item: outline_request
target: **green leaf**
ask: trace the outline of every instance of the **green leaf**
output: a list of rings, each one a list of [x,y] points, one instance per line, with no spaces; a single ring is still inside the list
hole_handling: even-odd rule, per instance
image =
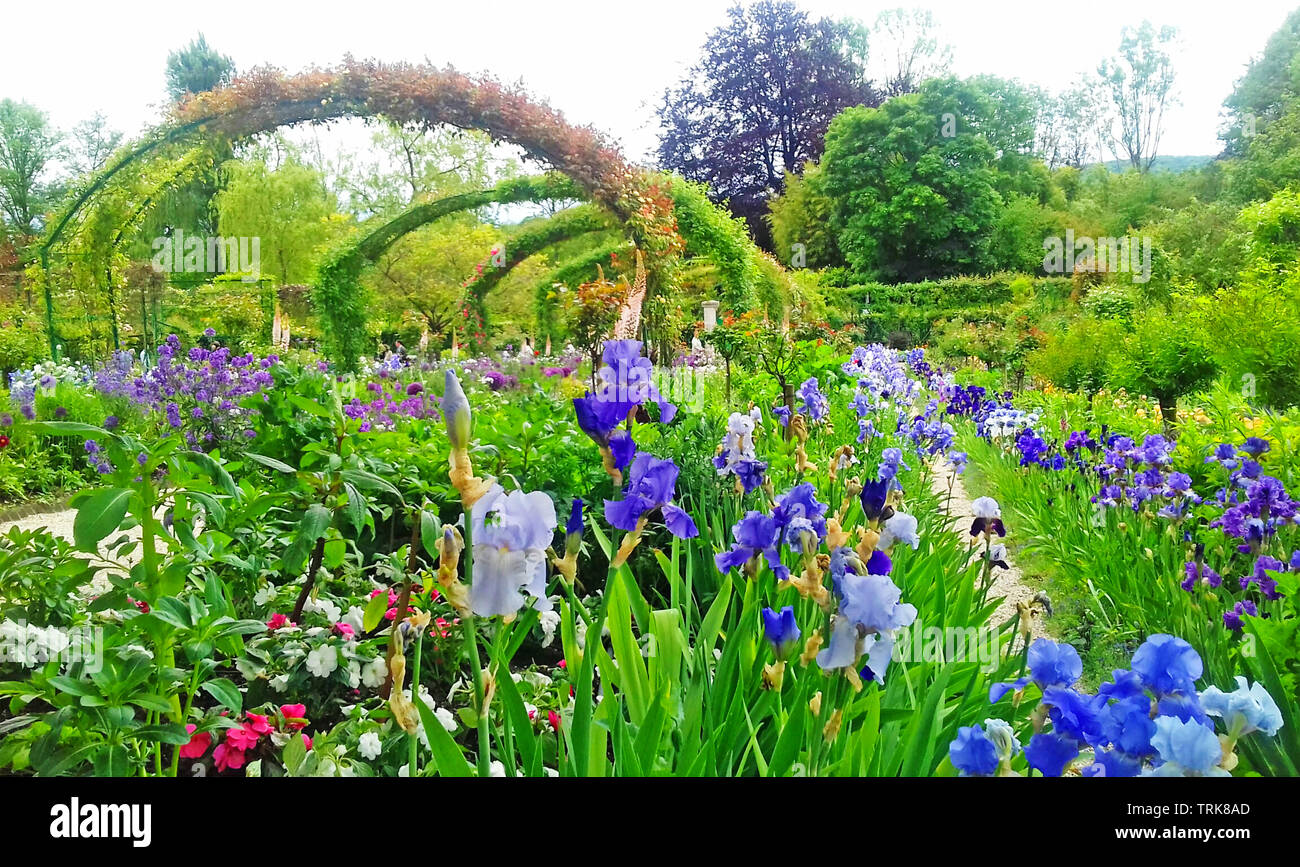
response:
[[[343,565],[346,557],[346,541],[341,539],[331,539],[326,542],[323,549],[323,563],[326,568],[332,570],[336,569]]]
[[[181,724],[166,724],[164,725],[147,725],[141,726],[131,731],[131,735],[137,739],[152,742],[159,742],[181,746],[189,743],[191,736]]]
[[[282,751],[281,759],[290,776],[296,775],[302,765],[307,753],[305,744],[301,736],[291,736]]]
[[[98,553],[98,544],[112,532],[118,529],[124,519],[133,492],[128,489],[118,488],[107,488],[96,492],[80,506],[74,520],[73,534],[76,545],[79,549],[92,553]]]
[[[427,509],[422,509],[420,515],[421,525],[420,529],[421,541],[426,552],[431,558],[438,558],[437,542],[442,538],[443,530],[438,516]]]
[[[389,598],[387,594],[381,591],[367,603],[363,616],[363,631],[368,633],[372,631],[379,625],[387,611]]]
[[[414,702],[419,714],[427,736],[437,771],[441,776],[454,777],[473,777],[473,770],[457,744],[437,718],[418,695],[418,690],[411,690],[415,693]]]
[[[235,684],[224,678],[205,682],[201,685],[204,690],[221,704],[236,714],[240,713],[242,709],[242,696]]]
[[[295,468],[277,459],[251,452],[244,452],[243,456],[271,469],[284,473],[291,474],[297,473]]]

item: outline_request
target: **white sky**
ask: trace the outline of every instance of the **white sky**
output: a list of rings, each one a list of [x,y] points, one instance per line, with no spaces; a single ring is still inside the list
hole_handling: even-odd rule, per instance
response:
[[[348,53],[360,58],[451,64],[466,72],[489,72],[508,83],[522,80],[531,92],[561,110],[571,121],[595,126],[620,142],[629,158],[646,160],[657,138],[653,111],[664,90],[694,62],[708,33],[723,21],[731,0],[590,0],[434,2],[227,0],[215,4],[66,0],[59,2],[6,4],[0,63],[0,96],[29,101],[47,111],[56,125],[66,129],[98,110],[105,113],[113,126],[133,135],[155,120],[164,98],[165,55],[203,31],[211,45],[232,56],[240,70],[269,63],[289,71],[334,63]],[[1181,104],[1169,112],[1162,154],[1217,154],[1218,109],[1249,61],[1299,0],[1241,0],[1227,7],[1176,0],[1098,0],[1085,4],[1020,1],[926,0],[916,5],[932,10],[953,53],[956,74],[991,73],[1059,90],[1117,49],[1120,27],[1142,21],[1179,26],[1181,39],[1176,61]],[[870,24],[880,10],[905,4],[856,0],[799,0],[813,15],[852,16]]]

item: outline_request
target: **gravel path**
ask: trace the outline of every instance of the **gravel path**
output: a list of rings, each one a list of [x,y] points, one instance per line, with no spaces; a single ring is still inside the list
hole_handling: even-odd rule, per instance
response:
[[[956,474],[952,466],[945,457],[939,455],[934,464],[935,474],[932,479],[932,489],[943,501],[947,499],[951,482],[951,498],[948,502],[948,513],[951,517],[951,528],[969,543],[970,539],[969,532],[974,517],[971,500],[965,489],[961,475]],[[1018,602],[1029,606],[1039,592],[1025,583],[1021,572],[1008,555],[1006,560],[1009,569],[993,568],[993,581],[988,594],[990,598],[1005,597],[995,612],[991,621],[999,625],[1017,614]],[[1041,604],[1034,604],[1030,627],[1031,638],[1046,637]],[[1017,636],[1015,643],[1020,644]]]
[[[0,535],[7,534],[11,528],[16,527],[27,531],[44,529],[71,542],[73,538],[73,525],[77,510],[65,509],[46,513],[28,515],[8,522],[0,523]],[[140,555],[138,547],[129,557],[111,560],[105,559],[102,570],[97,572],[94,579],[85,587],[85,596],[90,597],[98,595],[112,588],[108,573],[123,571],[117,563],[125,563],[128,567],[138,561]],[[121,537],[122,533],[113,533],[100,546],[100,557],[105,558],[107,553],[107,542],[113,541]],[[140,531],[138,527],[126,532],[131,539],[136,540],[140,539]]]

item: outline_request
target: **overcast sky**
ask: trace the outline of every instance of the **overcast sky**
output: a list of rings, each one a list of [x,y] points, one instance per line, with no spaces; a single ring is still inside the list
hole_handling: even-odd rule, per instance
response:
[[[217,3],[145,3],[122,0],[7,1],[3,16],[6,34],[0,53],[0,96],[29,101],[47,111],[55,124],[66,129],[98,110],[106,113],[112,125],[133,135],[156,120],[163,100],[165,55],[202,31],[212,45],[233,57],[240,71],[268,63],[289,71],[334,63],[348,53],[358,57],[450,64],[466,72],[488,72],[507,82],[520,81],[575,122],[595,126],[620,142],[629,158],[646,159],[655,142],[654,108],[663,93],[695,60],[708,33],[723,21],[731,0],[603,0],[499,0],[396,2],[389,0],[299,2],[227,0]],[[930,0],[917,5],[932,10],[953,53],[956,74],[990,73],[1060,90],[1117,48],[1120,28],[1146,19],[1181,30],[1176,62],[1181,103],[1169,113],[1162,154],[1216,154],[1219,109],[1238,77],[1299,0],[1241,0],[1228,6],[1173,0],[1097,0],[1088,4],[1025,1]],[[856,17],[870,24],[880,10],[901,4],[856,0],[801,0],[800,6],[815,14]]]

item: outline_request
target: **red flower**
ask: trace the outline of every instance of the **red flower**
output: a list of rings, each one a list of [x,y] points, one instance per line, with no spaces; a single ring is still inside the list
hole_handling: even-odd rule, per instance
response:
[[[187,732],[191,734],[190,742],[180,748],[180,757],[185,758],[201,758],[206,752],[213,738],[209,732],[202,732],[195,734],[196,725],[189,723],[186,727]]]
[[[10,443],[10,438],[6,435],[0,435],[0,449],[6,448]]]
[[[559,733],[560,729],[560,717],[554,710],[548,711],[548,721],[554,732]]]

